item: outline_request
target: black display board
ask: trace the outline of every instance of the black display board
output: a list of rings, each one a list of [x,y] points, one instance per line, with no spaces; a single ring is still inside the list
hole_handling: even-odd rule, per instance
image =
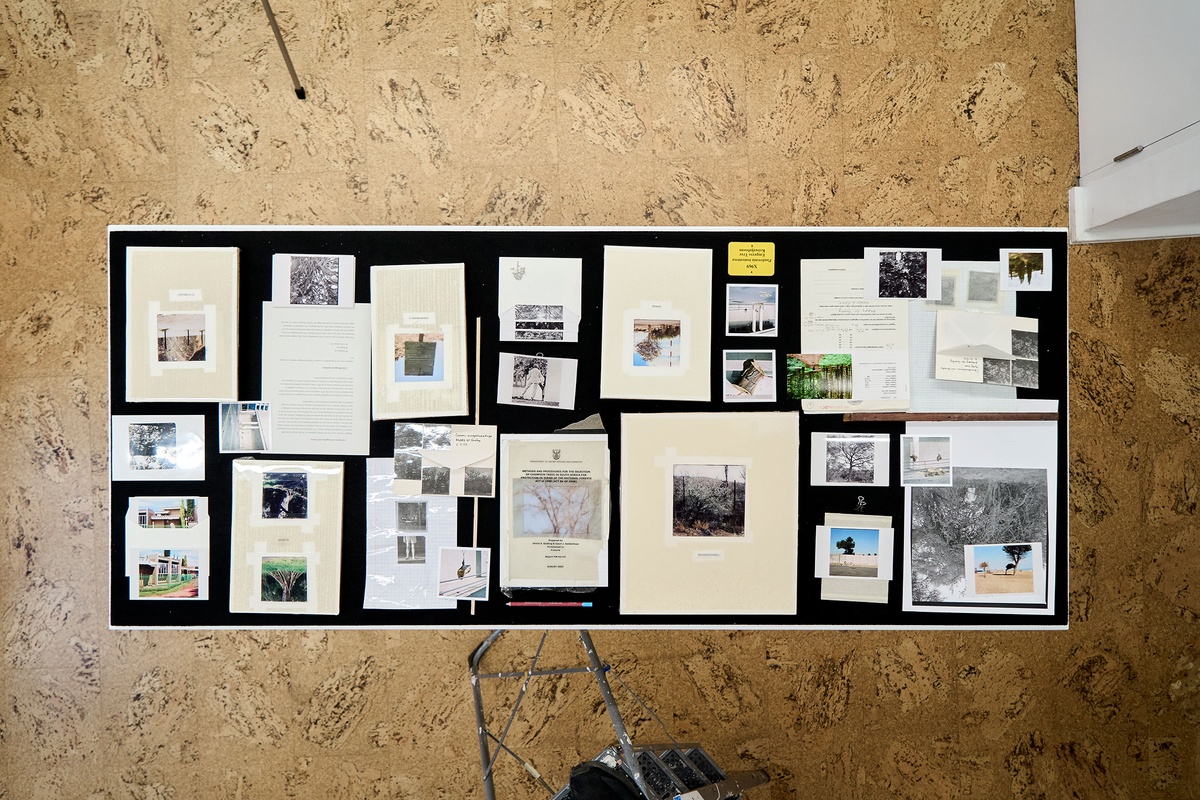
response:
[[[113,227],[109,233],[110,325],[110,414],[204,415],[206,444],[205,482],[111,482],[110,623],[115,627],[603,627],[658,628],[678,627],[857,628],[1065,627],[1067,623],[1068,566],[1067,333],[1067,238],[1065,229],[535,228],[329,228]],[[230,614],[229,609],[230,516],[233,454],[219,454],[216,403],[129,403],[125,401],[126,247],[239,247],[239,400],[259,400],[263,301],[270,300],[273,253],[349,254],[356,257],[356,303],[370,303],[370,266],[383,264],[466,263],[469,372],[472,417],[439,418],[439,422],[472,424],[475,399],[475,318],[482,318],[480,423],[497,425],[501,433],[547,433],[598,412],[611,439],[612,485],[609,586],[584,596],[517,590],[511,599],[501,594],[498,583],[499,498],[479,501],[478,545],[494,551],[490,600],[448,610],[363,610],[366,553],[365,458],[346,456],[339,615]],[[722,403],[722,349],[774,348],[781,377],[784,354],[800,352],[799,299],[801,258],[862,258],[864,247],[941,248],[943,261],[996,261],[1002,249],[1050,249],[1053,254],[1053,292],[1018,292],[1017,314],[1039,319],[1040,379],[1037,390],[1018,389],[1018,397],[1055,399],[1059,404],[1057,541],[1048,565],[1055,575],[1054,615],[905,612],[901,610],[904,497],[895,465],[890,487],[808,487],[810,431],[890,433],[895,463],[905,422],[854,422],[837,415],[800,415],[800,498],[797,614],[793,615],[620,615],[620,413],[800,411],[800,401],[787,399],[782,387],[776,403]],[[711,403],[599,399],[603,250],[606,245],[706,248],[713,250]],[[209,600],[131,600],[124,570],[124,517],[130,496],[207,495],[211,511]],[[577,343],[498,343],[497,258],[504,256],[580,258],[583,264],[583,316]],[[896,529],[894,573],[887,604],[821,601],[811,542],[826,513],[854,513],[861,495],[866,502],[863,513],[892,515]],[[499,351],[579,359],[576,410],[572,411],[496,404]],[[779,331],[776,339],[752,340],[723,336],[726,284],[759,282],[779,285]],[[729,242],[774,242],[776,271],[772,277],[729,276],[727,268]],[[371,424],[371,457],[393,456],[393,420]],[[592,608],[511,608],[508,600],[591,600]],[[472,543],[472,500],[459,499],[459,545]],[[761,577],[765,582],[783,565],[773,565]]]

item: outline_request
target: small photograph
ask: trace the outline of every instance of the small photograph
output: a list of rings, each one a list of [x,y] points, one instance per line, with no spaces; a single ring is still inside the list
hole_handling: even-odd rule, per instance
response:
[[[444,380],[445,345],[443,334],[439,332],[399,333],[394,335],[394,381],[399,382],[427,381],[436,382]]]
[[[1015,359],[1037,360],[1039,356],[1038,331],[1015,330],[1011,331],[1012,341],[1012,353]]]
[[[341,261],[340,256],[314,255],[291,255],[289,275],[289,302],[294,305],[312,305],[335,306],[339,304],[339,277]]]
[[[422,480],[423,458],[419,452],[408,450],[395,451],[394,458],[394,472],[396,480]]]
[[[682,325],[679,319],[633,319],[634,343],[632,357],[634,367],[677,367],[681,365],[682,347]]]
[[[262,482],[262,519],[307,519],[308,475],[304,472],[264,472]]]
[[[1052,251],[1048,249],[1035,249],[1023,250],[1001,249],[1000,254],[1000,267],[1005,279],[1005,289],[1019,291],[1052,291]]]
[[[777,301],[778,285],[748,284],[729,284],[727,288],[726,319],[726,334],[733,336],[777,336],[778,314]]]
[[[968,272],[968,293],[967,298],[969,302],[985,302],[992,303],[997,302],[999,295],[1000,277],[997,273],[985,271],[973,270]]]
[[[199,579],[201,568],[201,553],[197,550],[180,550],[157,549],[153,550],[137,550],[138,585],[137,599],[199,599]]]
[[[927,297],[929,293],[929,255],[928,251],[906,250],[885,250],[878,253],[878,298],[914,299]]]
[[[514,486],[515,505],[514,514],[518,516],[513,525],[513,535],[518,538],[601,539],[600,512],[598,501],[599,482],[567,483],[546,483],[519,479]]]
[[[940,298],[936,300],[932,300],[928,301],[930,305],[945,307],[954,307],[957,303],[957,297],[958,275],[957,271],[943,271],[941,277],[941,285]]]
[[[427,531],[427,503],[418,501],[396,501],[396,528],[401,531]]]
[[[463,494],[467,496],[479,496],[490,497],[494,495],[493,486],[494,469],[488,467],[464,467],[464,485]]]
[[[450,479],[451,471],[449,467],[435,466],[422,467],[421,482],[421,494],[430,495],[450,495]]]
[[[725,350],[723,354],[723,373],[725,378],[723,398],[726,402],[771,402],[776,400],[775,361],[775,351],[737,351]]]
[[[951,440],[949,436],[920,436],[902,435],[900,444],[901,456],[901,486],[952,486]]]
[[[452,425],[423,425],[421,449],[426,450],[449,450],[452,446]]]
[[[829,527],[826,545],[828,550],[828,577],[838,577],[880,579],[880,529]]]
[[[424,427],[422,424],[402,423],[396,423],[394,435],[394,448],[397,450],[409,448],[414,449],[420,449],[423,444],[423,433]]]
[[[982,380],[983,384],[1012,385],[1012,361],[1008,359],[986,357],[982,359]]]
[[[512,377],[512,403],[558,407],[558,400],[547,400],[547,382],[550,370],[549,359],[543,357],[514,355]]]
[[[877,440],[870,438],[827,436],[825,440],[825,483],[863,484],[870,485],[876,483]]]
[[[787,396],[791,399],[803,400],[814,399],[851,399],[853,390],[852,371],[852,359],[849,353],[841,354],[788,354],[786,362],[786,383]]]
[[[562,341],[564,336],[564,310],[562,305],[538,305],[518,304],[514,306],[515,318],[515,339],[529,341]]]
[[[1020,388],[1039,389],[1039,361],[1034,361],[1017,359],[1012,362],[1012,385]]]
[[[487,601],[490,575],[490,550],[485,548],[440,547],[438,574],[439,581],[438,596],[463,600]]]
[[[1034,543],[1014,543],[1010,544],[994,544],[967,546],[967,557],[973,573],[971,578],[975,595],[1032,594],[1035,590],[1035,561]]]
[[[161,362],[204,362],[206,358],[205,339],[205,313],[159,313],[156,320],[157,360]]]
[[[308,601],[308,577],[307,572],[308,560],[306,556],[263,556],[261,564],[261,591],[260,598],[263,602],[282,603]]]
[[[397,537],[397,564],[424,564],[426,559],[426,536],[417,534],[403,534]]]
[[[270,404],[265,402],[219,403],[220,452],[227,453],[254,452],[266,452],[270,450]]]
[[[143,497],[138,500],[137,519],[139,527],[154,529],[174,529],[194,527],[199,521],[196,497],[178,498],[165,498]]]
[[[177,427],[175,422],[147,422],[145,423],[130,423],[128,427],[128,465],[131,470],[173,470],[177,468]]]
[[[679,537],[741,537],[745,535],[746,491],[746,466],[741,464],[676,464],[673,471],[673,516],[672,535]]]

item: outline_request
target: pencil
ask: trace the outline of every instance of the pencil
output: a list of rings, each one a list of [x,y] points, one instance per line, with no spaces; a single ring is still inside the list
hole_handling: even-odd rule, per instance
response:
[[[592,607],[594,603],[590,602],[562,601],[513,601],[506,604],[511,607]]]

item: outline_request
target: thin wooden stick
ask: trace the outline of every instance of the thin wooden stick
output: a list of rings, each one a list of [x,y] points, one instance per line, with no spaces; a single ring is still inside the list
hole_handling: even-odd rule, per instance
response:
[[[1036,420],[1057,421],[1060,417],[1059,412],[965,413],[911,413],[866,412],[862,413],[845,413],[842,420],[849,422],[954,421],[1025,421]]]
[[[481,318],[476,318],[476,348],[475,357],[476,361],[475,378],[475,411],[474,420],[476,425],[480,425],[480,389],[481,335]],[[478,543],[479,497],[475,496],[473,502],[473,530],[472,547],[477,549]],[[472,599],[470,609],[472,617],[476,612],[476,601]]]

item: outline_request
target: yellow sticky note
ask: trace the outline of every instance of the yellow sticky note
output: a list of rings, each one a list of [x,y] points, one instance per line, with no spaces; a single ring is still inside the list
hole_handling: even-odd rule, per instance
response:
[[[729,247],[728,275],[749,275],[770,276],[774,274],[775,264],[775,245],[771,242],[730,242]]]

